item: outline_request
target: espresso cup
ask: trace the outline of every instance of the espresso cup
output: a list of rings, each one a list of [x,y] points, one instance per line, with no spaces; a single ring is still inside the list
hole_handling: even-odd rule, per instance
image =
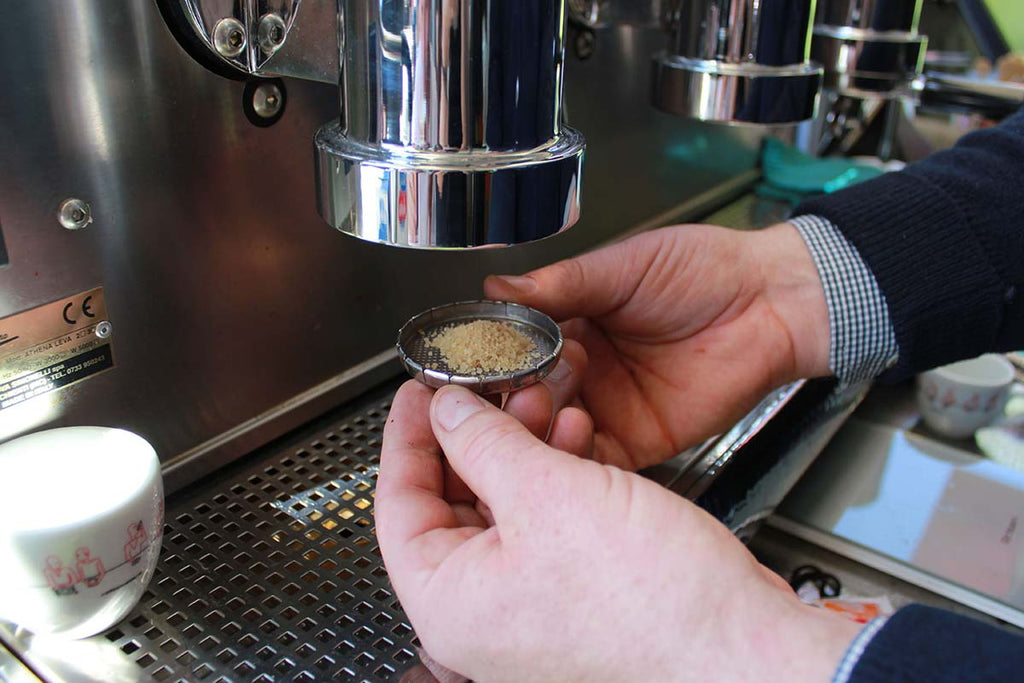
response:
[[[917,406],[926,424],[939,434],[953,438],[968,438],[978,429],[991,423],[1002,411],[1014,379],[1014,366],[1003,356],[996,354],[987,354],[982,356],[933,369],[919,375],[917,382]]]
[[[145,439],[125,430],[100,427],[68,427],[31,434],[0,445],[0,617],[38,634],[59,634],[72,639],[97,634],[121,620],[137,603],[153,575],[159,553],[163,522],[163,491],[158,456]]]

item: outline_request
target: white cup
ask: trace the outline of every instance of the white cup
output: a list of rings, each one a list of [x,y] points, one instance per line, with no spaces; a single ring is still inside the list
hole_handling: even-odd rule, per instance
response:
[[[78,639],[99,633],[122,619],[139,600],[153,574],[159,552],[163,521],[163,491],[158,456],[145,439],[125,430],[100,427],[71,427],[38,432],[0,445],[0,617],[38,634],[52,633]]]
[[[1002,411],[1014,378],[1014,366],[1003,356],[996,354],[987,354],[982,356],[933,369],[919,375],[917,382],[917,406],[926,424],[938,433],[953,438],[963,438],[971,436],[976,430],[991,423]]]

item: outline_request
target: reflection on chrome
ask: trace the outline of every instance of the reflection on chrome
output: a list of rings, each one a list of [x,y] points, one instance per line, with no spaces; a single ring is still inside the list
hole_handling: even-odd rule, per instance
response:
[[[824,65],[826,74],[825,87],[846,95],[859,96],[902,94],[922,72],[928,39],[917,32],[923,0],[830,0],[818,14],[813,32],[812,56]]]
[[[316,133],[318,205],[322,216],[335,228],[364,239],[408,247],[456,248],[524,242],[547,237],[573,224],[579,211],[579,187],[584,145],[582,136],[561,122],[564,0],[447,0],[442,2],[368,3],[357,0],[338,0],[341,17],[341,116]]]
[[[668,50],[655,57],[652,84],[653,103],[659,108],[674,114],[710,121],[751,124],[787,124],[809,119],[814,115],[821,78],[821,68],[808,60],[809,32],[815,4],[814,0],[672,0],[665,17],[672,31]]]

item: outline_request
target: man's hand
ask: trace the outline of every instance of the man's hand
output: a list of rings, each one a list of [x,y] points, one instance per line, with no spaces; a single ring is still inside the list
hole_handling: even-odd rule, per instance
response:
[[[784,224],[761,231],[744,233],[711,226],[679,226],[646,233],[607,248],[537,270],[523,277],[491,277],[484,283],[487,297],[535,306],[563,323],[566,336],[581,343],[590,362],[582,377],[581,407],[590,413],[595,429],[593,456],[599,461],[633,470],[659,463],[735,423],[770,390],[795,378],[827,375],[830,329],[823,289],[810,253],[794,227]]]
[[[546,445],[514,418],[464,389],[450,386],[435,392],[411,381],[397,393],[385,430],[375,505],[377,535],[392,583],[427,652],[440,663],[473,679],[526,681],[677,680],[828,680],[858,625],[802,604],[783,581],[762,566],[721,524],[684,499],[637,475],[574,456]]]

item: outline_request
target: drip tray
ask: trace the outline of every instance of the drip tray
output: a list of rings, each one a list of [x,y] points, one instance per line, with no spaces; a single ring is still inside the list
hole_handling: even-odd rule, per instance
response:
[[[374,534],[372,506],[382,432],[393,394],[393,387],[294,434],[168,499],[162,553],[152,583],[133,613],[107,633],[85,641],[109,666],[111,654],[136,665],[118,673],[162,681],[267,681],[388,680],[418,664],[417,640],[388,582]],[[0,634],[46,679],[78,680],[91,669],[90,662],[58,661],[37,649],[28,634],[0,630]]]

